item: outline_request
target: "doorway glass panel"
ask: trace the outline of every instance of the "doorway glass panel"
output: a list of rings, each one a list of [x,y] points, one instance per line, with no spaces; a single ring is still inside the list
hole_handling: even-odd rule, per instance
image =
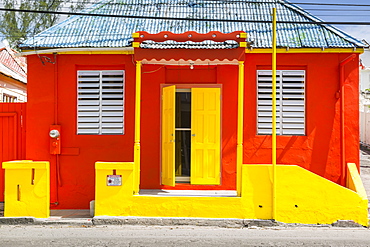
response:
[[[190,157],[191,141],[191,91],[181,91],[176,93],[176,97],[175,130],[175,170],[176,182],[181,183],[188,183],[190,180],[190,163],[191,155]]]

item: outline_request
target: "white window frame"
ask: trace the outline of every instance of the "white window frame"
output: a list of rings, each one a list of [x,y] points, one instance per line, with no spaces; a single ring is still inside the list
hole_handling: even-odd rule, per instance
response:
[[[276,95],[277,99],[276,110],[276,131],[277,135],[284,135],[297,136],[306,134],[306,70],[278,70],[276,77]],[[257,135],[272,135],[272,70],[257,70]]]
[[[77,135],[124,135],[124,116],[125,72],[124,70],[77,70]]]

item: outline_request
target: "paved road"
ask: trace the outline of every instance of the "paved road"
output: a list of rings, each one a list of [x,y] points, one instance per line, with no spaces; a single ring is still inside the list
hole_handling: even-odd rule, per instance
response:
[[[349,246],[353,247],[362,246],[370,246],[370,230],[365,228],[334,228],[330,227],[294,228],[276,228],[234,229],[207,227],[182,226],[178,227],[148,226],[96,226],[92,227],[60,226],[0,226],[0,246],[6,246],[8,247],[19,246],[131,246],[234,246],[323,246],[327,247],[331,246],[336,247]]]

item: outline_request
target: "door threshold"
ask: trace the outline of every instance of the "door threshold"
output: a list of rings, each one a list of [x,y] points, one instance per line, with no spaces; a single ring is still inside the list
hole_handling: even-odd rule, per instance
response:
[[[237,192],[233,190],[180,190],[148,189],[141,189],[138,196],[174,196],[195,197],[237,197]]]

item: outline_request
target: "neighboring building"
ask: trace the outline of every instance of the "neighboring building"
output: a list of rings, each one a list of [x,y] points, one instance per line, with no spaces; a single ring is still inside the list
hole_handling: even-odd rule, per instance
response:
[[[370,107],[370,66],[369,68],[370,62],[370,51],[367,49],[361,57],[360,72],[360,140],[361,144],[366,146],[370,146]]]
[[[27,102],[27,70],[26,59],[23,57],[16,57],[16,51],[11,49],[8,46],[0,49],[0,102]]]
[[[361,92],[365,92],[367,88],[370,94],[370,50],[368,49],[366,49],[364,53],[364,54],[361,55],[360,72],[360,88]]]
[[[122,210],[115,215],[249,218],[275,219],[271,213],[270,166],[265,164],[271,164],[272,90],[271,54],[272,50],[271,11],[277,4],[278,20],[289,22],[277,25],[277,96],[277,161],[281,170],[296,166],[300,172],[296,174],[282,172],[285,176],[281,181],[287,182],[298,178],[303,185],[292,185],[278,191],[290,191],[287,196],[310,203],[305,206],[297,203],[285,211],[282,203],[277,212],[287,221],[311,222],[324,215],[339,212],[333,219],[350,219],[364,216],[367,226],[367,201],[360,216],[351,200],[358,194],[340,186],[347,186],[352,177],[347,170],[347,163],[354,163],[359,167],[359,119],[358,107],[359,55],[364,51],[364,44],[331,26],[320,24],[320,20],[287,1],[156,1],[110,1],[106,0],[86,9],[84,13],[135,16],[139,18],[84,16],[73,16],[26,41],[20,46],[29,63],[28,85],[26,157],[32,160],[51,161],[51,198],[54,209],[89,208],[89,202],[95,198],[95,161],[128,162],[127,168],[134,164],[134,192],[144,189],[234,191],[245,198],[244,208],[250,210],[245,214],[238,198],[224,199],[233,203],[222,210],[212,210],[213,206],[223,205],[204,199],[183,197],[164,202],[158,197],[135,197],[140,203],[131,205],[129,199],[109,208],[125,207],[129,205],[131,211]],[[52,128],[60,130],[59,145],[47,135]],[[350,216],[346,214],[346,203],[357,212]],[[329,199],[335,195],[342,205],[332,207],[336,201]],[[187,21],[182,18],[201,18],[203,21]],[[317,219],[316,223],[333,222],[332,218],[327,220]],[[349,198],[339,199],[347,193],[353,193]],[[219,21],[205,21],[208,17]],[[141,212],[137,207],[146,206]],[[321,196],[328,196],[323,199],[314,199]],[[296,191],[306,188],[305,193]],[[301,172],[310,175],[301,177]],[[319,204],[325,208],[316,209]]]

